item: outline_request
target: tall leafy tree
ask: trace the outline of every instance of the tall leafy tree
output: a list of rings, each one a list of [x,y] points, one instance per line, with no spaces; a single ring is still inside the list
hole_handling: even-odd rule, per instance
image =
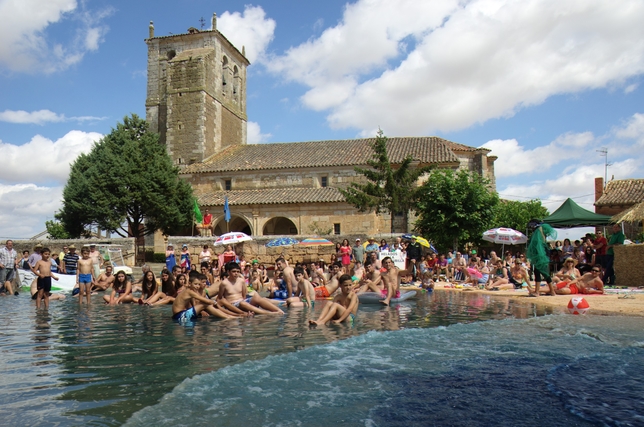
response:
[[[402,213],[407,224],[408,213],[414,206],[414,196],[417,189],[417,179],[432,168],[427,166],[419,167],[413,167],[413,157],[408,156],[398,165],[391,164],[387,150],[387,138],[380,129],[375,140],[370,144],[373,151],[373,158],[367,162],[371,169],[355,167],[355,171],[366,178],[367,183],[352,183],[347,189],[339,189],[347,201],[362,212],[373,210],[377,213],[388,212],[391,218],[391,233],[395,233],[394,218],[396,213]]]
[[[434,170],[417,192],[416,207],[418,218],[415,224],[415,230],[435,243],[440,250],[457,249],[460,243],[480,241],[483,232],[487,230],[490,223],[494,216],[495,208],[498,203],[498,195],[489,186],[489,182],[478,174],[463,170],[456,172],[449,170]]]
[[[71,166],[69,179],[63,192],[63,207],[56,217],[69,235],[76,237],[83,235],[86,228],[91,225],[97,225],[102,229],[122,236],[139,237],[161,230],[167,235],[191,225],[193,196],[191,186],[179,178],[178,172],[166,150],[159,142],[158,135],[149,131],[146,122],[134,114],[125,118],[107,135],[94,145],[90,153],[79,156]]]
[[[501,200],[495,209],[494,217],[488,228],[505,227],[512,228],[525,233],[527,224],[532,219],[542,219],[549,215],[548,209],[541,205],[541,200],[535,199],[536,200],[525,201]]]

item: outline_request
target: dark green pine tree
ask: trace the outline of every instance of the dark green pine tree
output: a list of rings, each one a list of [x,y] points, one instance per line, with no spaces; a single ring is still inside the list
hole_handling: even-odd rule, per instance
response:
[[[377,214],[383,212],[389,212],[391,219],[391,233],[395,233],[394,222],[395,214],[400,213],[404,216],[405,225],[407,223],[409,210],[414,208],[414,201],[417,188],[417,181],[419,177],[431,170],[430,166],[413,167],[413,158],[409,155],[398,165],[391,164],[387,150],[387,138],[380,129],[375,140],[370,145],[373,151],[373,158],[366,163],[372,168],[362,168],[356,167],[355,171],[366,178],[367,183],[352,183],[347,189],[339,189],[347,201],[362,212],[374,210]]]

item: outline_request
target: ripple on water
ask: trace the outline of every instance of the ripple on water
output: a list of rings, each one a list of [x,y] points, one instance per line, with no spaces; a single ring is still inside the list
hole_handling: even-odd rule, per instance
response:
[[[79,308],[75,301],[53,302],[48,314],[36,314],[30,299],[24,295],[17,298],[0,298],[0,351],[3,374],[0,378],[0,417],[13,425],[36,425],[45,420],[63,425],[120,425],[140,409],[154,405],[185,379],[211,372],[226,374],[231,366],[281,355],[360,335],[370,330],[393,331],[411,328],[433,328],[444,332],[447,325],[514,316],[521,318],[550,313],[550,309],[512,303],[504,299],[444,292],[388,309],[377,306],[362,306],[355,324],[309,330],[306,321],[311,314],[305,310],[291,310],[285,316],[225,321],[202,319],[189,329],[170,321],[169,307],[154,309],[137,306],[108,307],[95,303],[90,307]],[[382,374],[382,366],[397,360],[405,362],[428,354],[442,360],[451,350],[455,337],[437,332],[436,345],[426,350],[410,348],[403,354],[392,354],[401,347],[396,342],[388,342],[379,354],[371,354],[376,367],[365,364],[353,365],[358,378]],[[333,361],[324,372],[328,387],[327,396],[333,396],[334,371],[339,367],[358,362],[348,357]],[[487,344],[476,339],[476,332],[464,333],[458,340],[469,340],[472,348],[485,349]],[[261,385],[241,384],[246,391],[243,395],[255,396],[260,387],[267,396],[274,392]],[[494,353],[512,351],[513,342],[504,342],[487,349]],[[312,393],[305,406],[314,408],[325,404]],[[301,367],[310,366],[309,360],[298,362]],[[319,304],[315,312],[317,316],[323,304]],[[383,385],[374,383],[374,391]],[[387,379],[390,384],[402,383]]]

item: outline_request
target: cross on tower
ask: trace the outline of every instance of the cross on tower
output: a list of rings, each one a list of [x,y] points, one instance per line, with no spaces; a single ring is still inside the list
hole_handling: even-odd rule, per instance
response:
[[[200,24],[201,30],[203,30],[205,25],[205,20],[202,16],[199,20]]]

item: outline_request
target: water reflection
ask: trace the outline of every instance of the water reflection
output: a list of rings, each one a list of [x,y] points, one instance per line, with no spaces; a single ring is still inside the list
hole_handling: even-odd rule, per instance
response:
[[[24,319],[30,301],[19,299],[15,315],[23,318],[19,326],[5,322],[4,336],[0,336],[0,343],[15,346],[26,326],[32,343],[23,353],[27,358],[13,360],[21,374],[33,378],[25,359],[33,367],[51,366],[55,371],[36,373],[52,377],[43,386],[56,388],[56,394],[35,395],[34,398],[50,402],[54,399],[63,424],[96,425],[119,425],[141,408],[154,404],[185,378],[242,362],[263,359],[268,355],[285,353],[362,334],[371,330],[380,331],[432,327],[513,316],[523,318],[546,314],[554,309],[519,304],[505,298],[454,292],[437,292],[422,295],[416,300],[385,307],[378,305],[361,305],[355,323],[309,329],[307,320],[318,315],[327,301],[318,301],[314,311],[308,308],[291,309],[283,316],[263,316],[225,321],[203,318],[189,328],[172,322],[170,307],[151,308],[128,305],[110,307],[95,303],[90,306],[79,307],[75,301],[64,301],[52,306],[49,313],[32,313],[30,319]],[[27,390],[11,386],[12,380],[18,381],[18,372],[1,381],[0,399],[7,403],[7,396],[12,394],[17,402],[44,384],[29,381]],[[18,407],[9,405],[12,411]]]

